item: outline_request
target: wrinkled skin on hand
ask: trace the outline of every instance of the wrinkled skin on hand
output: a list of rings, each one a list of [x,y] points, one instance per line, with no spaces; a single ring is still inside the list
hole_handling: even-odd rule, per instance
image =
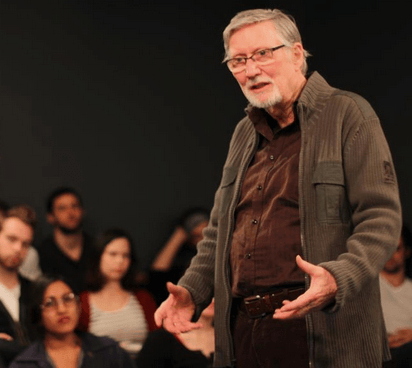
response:
[[[310,263],[297,256],[296,261],[299,268],[310,276],[311,281],[309,289],[303,294],[293,301],[284,300],[281,308],[275,310],[273,317],[274,319],[285,320],[287,319],[302,318],[306,315],[314,311],[320,310],[332,302],[333,302],[337,292],[337,284],[332,274],[322,267]]]
[[[190,322],[195,311],[195,305],[188,290],[182,287],[169,282],[167,284],[167,288],[169,292],[169,296],[160,306],[155,313],[155,321],[158,327],[162,326],[171,333],[176,334],[187,332],[201,327],[201,323],[196,323]]]

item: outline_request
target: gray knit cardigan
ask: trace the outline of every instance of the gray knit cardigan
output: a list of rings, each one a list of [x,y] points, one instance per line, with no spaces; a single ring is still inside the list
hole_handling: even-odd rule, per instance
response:
[[[335,277],[339,289],[334,304],[325,310],[312,313],[306,317],[311,368],[377,368],[390,357],[382,314],[378,280],[378,274],[396,248],[401,228],[401,208],[396,176],[390,151],[378,118],[369,103],[358,95],[333,88],[316,72],[311,75],[298,100],[297,109],[302,136],[299,169],[299,200],[301,223],[301,239],[304,258],[314,264],[324,267]],[[255,108],[248,108],[248,115],[238,123],[232,138],[220,185],[217,191],[209,225],[204,232],[204,239],[198,244],[198,252],[179,284],[189,290],[197,307],[197,315],[215,295],[215,328],[216,338],[215,367],[226,367],[235,365],[230,325],[231,296],[229,255],[234,222],[234,214],[246,170],[257,148],[258,136],[251,120],[257,112]],[[307,278],[306,287],[311,283]]]

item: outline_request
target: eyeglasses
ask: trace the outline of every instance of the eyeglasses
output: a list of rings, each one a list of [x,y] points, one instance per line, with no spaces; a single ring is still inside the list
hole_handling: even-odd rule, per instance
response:
[[[276,47],[265,49],[259,50],[255,52],[249,57],[237,57],[227,60],[226,63],[229,69],[233,73],[237,73],[241,72],[246,69],[246,64],[248,59],[252,59],[256,64],[261,65],[265,65],[270,64],[273,60],[273,52],[287,45],[283,44]]]
[[[65,294],[60,298],[62,299],[57,299],[53,297],[48,298],[44,303],[40,305],[41,310],[42,309],[47,310],[57,309],[58,306],[60,301],[61,300],[64,306],[69,307],[67,306],[72,306],[77,303],[79,297],[72,292],[70,293]]]

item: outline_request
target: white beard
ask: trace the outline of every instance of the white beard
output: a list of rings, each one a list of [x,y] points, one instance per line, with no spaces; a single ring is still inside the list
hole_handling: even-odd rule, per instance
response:
[[[242,90],[245,96],[252,105],[258,108],[266,109],[270,107],[274,106],[278,104],[282,101],[282,96],[276,84],[274,84],[272,80],[262,80],[256,79],[252,81],[248,81],[245,87],[242,87]],[[262,82],[270,82],[272,90],[269,96],[262,100],[258,97],[259,93],[257,94],[253,93],[248,87],[256,83],[260,83]],[[263,94],[268,92],[262,92]]]

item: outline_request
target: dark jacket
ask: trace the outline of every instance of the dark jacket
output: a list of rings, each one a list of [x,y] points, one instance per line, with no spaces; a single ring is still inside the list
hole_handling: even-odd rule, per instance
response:
[[[136,366],[128,354],[119,346],[117,342],[110,338],[106,337],[99,337],[86,332],[78,332],[82,342],[83,360],[80,368],[135,368]],[[42,341],[37,341],[31,345],[13,361],[9,368],[54,368],[47,358],[45,349]]]
[[[83,232],[83,248],[80,259],[76,261],[67,256],[58,246],[55,241],[53,236],[46,238],[40,245],[38,249],[40,265],[41,269],[44,274],[55,275],[61,275],[70,282],[70,286],[78,293],[82,292],[85,288],[85,276],[89,266],[90,260],[93,256],[93,249],[92,245],[93,239],[89,234]]]
[[[21,294],[19,300],[19,306],[20,310],[19,315],[19,323],[15,322],[1,301],[0,302],[0,332],[10,335],[13,339],[13,341],[7,341],[3,339],[0,339],[0,356],[6,365],[6,366],[35,339],[35,333],[33,328],[31,327],[29,313],[30,290],[31,282],[27,279],[19,276],[21,287]]]

